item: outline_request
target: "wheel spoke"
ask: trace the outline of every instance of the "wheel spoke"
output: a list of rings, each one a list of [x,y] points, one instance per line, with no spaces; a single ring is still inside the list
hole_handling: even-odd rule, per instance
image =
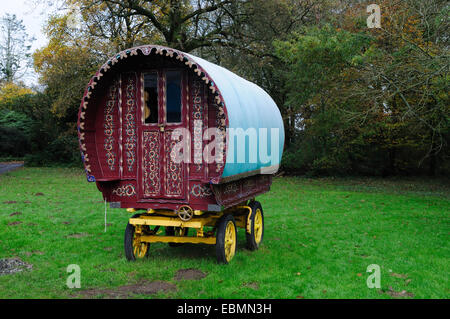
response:
[[[133,244],[133,253],[136,259],[137,258],[141,258],[145,257],[148,248],[148,244],[144,242],[141,242],[140,237],[142,235],[134,233]]]

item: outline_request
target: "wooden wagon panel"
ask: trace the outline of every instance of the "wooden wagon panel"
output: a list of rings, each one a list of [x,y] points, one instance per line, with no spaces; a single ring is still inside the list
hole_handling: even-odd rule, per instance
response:
[[[137,173],[137,154],[138,150],[137,143],[137,133],[138,111],[140,104],[141,94],[139,88],[140,84],[141,84],[137,73],[135,72],[123,74],[122,78],[121,111],[122,115],[121,119],[122,123],[121,136],[122,157],[121,161],[122,165],[122,173],[121,177],[124,178],[136,179]]]

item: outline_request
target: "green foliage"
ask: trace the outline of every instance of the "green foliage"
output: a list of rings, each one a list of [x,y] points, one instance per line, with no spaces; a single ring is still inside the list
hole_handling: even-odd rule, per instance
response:
[[[35,152],[26,156],[25,157],[25,165],[34,167],[38,166],[42,166],[46,167],[51,166],[79,167],[81,166],[80,155],[78,148],[78,140],[76,136],[70,135],[61,135],[50,141],[42,151]]]
[[[19,111],[16,111],[0,108],[0,157],[12,156],[13,157],[22,157],[30,151],[30,140],[33,123],[31,119],[25,114]]]
[[[275,51],[278,57],[289,66],[289,71],[287,74],[287,83],[289,90],[289,98],[288,103],[295,105],[301,105],[305,103],[312,97],[326,89],[330,88],[336,80],[336,76],[340,74],[344,68],[348,67],[356,61],[362,59],[361,52],[363,48],[369,43],[370,38],[360,34],[355,34],[345,31],[338,31],[328,24],[321,28],[313,27],[304,29],[302,34],[294,34],[292,40],[288,41],[275,41]]]
[[[274,41],[277,56],[288,65],[289,71],[285,74],[288,91],[288,98],[286,103],[299,114],[296,125],[300,131],[294,138],[295,142],[287,149],[282,167],[291,172],[317,174],[351,174],[354,168],[353,163],[359,155],[353,139],[357,138],[354,127],[346,120],[346,114],[342,113],[339,102],[333,95],[339,93],[338,88],[344,71],[363,60],[361,53],[363,48],[368,45],[370,38],[363,35],[335,29],[328,24],[320,28],[315,27],[304,28],[302,33],[294,34],[292,39],[288,41]]]
[[[0,101],[0,157],[24,157],[27,166],[51,166],[63,163],[67,166],[75,165],[77,166],[81,165],[77,139],[75,132],[74,126],[67,122],[67,118],[61,118],[55,115],[51,111],[53,104],[52,99],[48,94],[42,93],[36,93],[32,94],[24,94],[12,95],[7,99]]]
[[[301,34],[294,34],[294,38],[289,41],[275,41],[275,51],[278,57],[290,67],[290,71],[287,76],[288,86],[290,88],[289,99],[289,103],[294,103],[299,105],[304,103],[312,96],[319,93],[325,87],[330,87],[335,80],[335,76],[340,73],[343,69],[351,65],[353,60],[362,58],[360,54],[362,48],[368,44],[370,39],[366,36],[345,31],[338,31],[329,25],[319,28],[315,27],[309,28],[305,28]]]
[[[385,22],[386,34],[380,31],[370,32],[356,23],[360,17],[344,11],[344,28],[329,24],[318,27],[304,27],[292,33],[290,40],[274,41],[275,52],[286,68],[284,75],[287,91],[287,98],[282,109],[289,110],[289,125],[294,127],[283,161],[284,170],[291,172],[315,174],[351,174],[388,175],[393,174],[448,173],[448,161],[449,121],[450,111],[448,97],[448,58],[445,54],[445,49],[426,42],[429,35],[424,33],[414,12],[394,5],[389,20]],[[393,22],[403,24],[403,29],[398,30],[398,25]]]
[[[31,119],[25,114],[21,112],[16,111],[4,110],[0,110],[0,127],[6,127],[13,128],[19,131],[23,132],[23,134],[28,135],[31,133],[32,126],[33,124]]]
[[[22,85],[19,85],[11,82],[7,82],[0,85],[0,110],[5,109],[13,110],[22,111],[27,107],[27,103],[31,97],[29,96],[35,93],[32,90]]]
[[[10,156],[17,157],[21,157],[25,155],[29,149],[29,139],[27,135],[20,129],[15,127],[7,126],[0,126],[0,157]]]

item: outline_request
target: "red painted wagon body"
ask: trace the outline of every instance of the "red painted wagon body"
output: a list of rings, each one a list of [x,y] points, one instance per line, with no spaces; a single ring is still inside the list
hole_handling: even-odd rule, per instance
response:
[[[248,110],[242,102],[242,87],[232,87],[238,79],[257,92],[253,101],[267,99],[262,90],[228,71],[194,56],[165,47],[148,45],[122,51],[105,63],[90,81],[83,97],[79,111],[78,128],[80,147],[88,181],[96,183],[104,198],[113,207],[155,212],[172,211],[177,214],[182,207],[190,209],[190,218],[207,213],[222,213],[250,200],[270,189],[272,174],[277,170],[281,154],[274,163],[263,165],[259,162],[251,164],[226,164],[230,157],[228,140],[218,141],[221,147],[210,151],[216,161],[205,161],[204,151],[208,152],[208,146],[216,137],[204,138],[204,132],[209,128],[214,128],[225,137],[229,137],[228,130],[234,120],[234,128]],[[183,141],[190,160],[178,162],[173,158],[175,146]],[[189,131],[190,137],[176,137],[175,131],[185,128]],[[281,118],[276,105],[273,116],[277,121],[276,126],[280,127]],[[270,97],[269,106],[273,109],[274,104]],[[279,139],[282,148],[284,134]],[[263,119],[257,125],[265,124]],[[182,227],[191,227],[186,223]]]

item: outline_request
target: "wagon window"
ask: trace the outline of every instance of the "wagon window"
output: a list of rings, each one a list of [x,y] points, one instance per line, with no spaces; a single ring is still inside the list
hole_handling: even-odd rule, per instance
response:
[[[166,115],[167,123],[176,123],[181,122],[181,71],[167,71],[166,74]]]
[[[158,101],[157,78],[157,72],[147,73],[144,76],[144,97],[145,101],[144,110],[145,123],[158,123]]]

